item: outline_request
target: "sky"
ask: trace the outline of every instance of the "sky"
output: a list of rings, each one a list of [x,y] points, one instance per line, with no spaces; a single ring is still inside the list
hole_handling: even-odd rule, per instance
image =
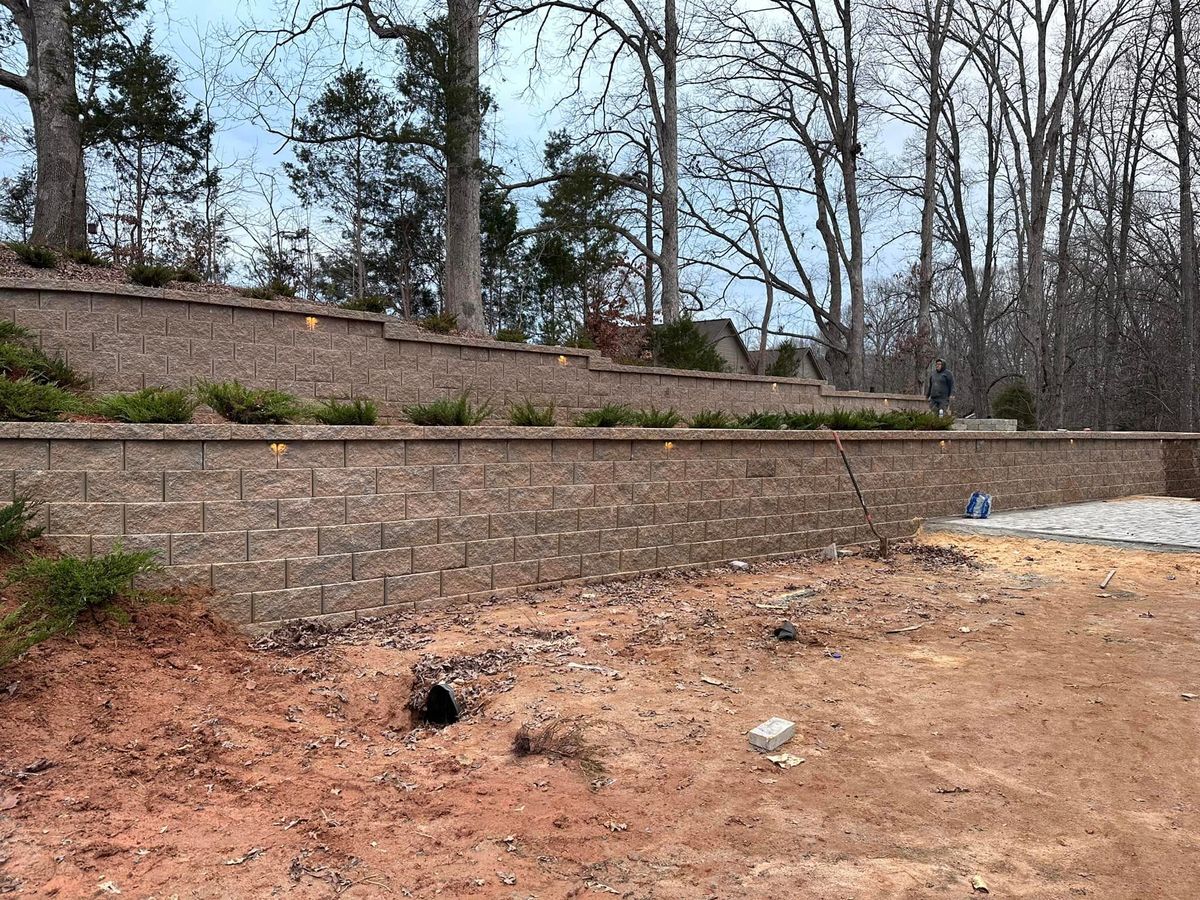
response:
[[[562,122],[553,109],[554,103],[569,86],[568,78],[546,75],[533,89],[529,84],[528,62],[531,38],[529,31],[507,33],[499,54],[485,70],[485,83],[493,95],[495,112],[489,125],[496,136],[490,161],[503,166],[512,178],[538,174],[542,146],[548,133]],[[181,58],[183,71],[195,60],[200,35],[211,33],[236,34],[246,21],[271,22],[275,16],[273,0],[151,0],[151,17],[159,48]],[[220,122],[216,142],[222,158],[249,160],[262,172],[276,169],[290,157],[281,140],[254,123],[230,115]],[[913,255],[910,241],[877,241],[869,276],[889,273]],[[24,99],[10,91],[0,90],[0,115],[8,125],[29,121]],[[761,287],[746,285],[731,290],[729,308],[739,308],[753,314],[761,305]],[[10,174],[27,160],[20,154],[0,149],[0,175]],[[885,152],[894,152],[903,144],[904,135],[894,129],[879,136]],[[186,81],[185,86],[192,94],[200,91],[197,81]]]

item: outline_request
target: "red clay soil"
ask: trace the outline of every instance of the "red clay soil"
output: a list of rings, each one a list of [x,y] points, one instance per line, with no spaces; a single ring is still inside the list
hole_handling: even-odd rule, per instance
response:
[[[329,635],[300,630],[259,651],[190,602],[144,608],[130,627],[91,627],[38,648],[0,674],[0,886],[21,896],[178,898],[346,897],[968,898],[977,875],[996,898],[1191,898],[1200,882],[1200,699],[1200,652],[1200,558],[1008,539],[955,538],[976,565],[935,549],[879,560],[803,561],[554,591],[468,611],[421,613]],[[414,728],[409,710],[416,663],[423,678],[443,667],[474,711],[448,729]],[[560,745],[570,756],[513,754],[519,726],[577,717],[587,747]],[[797,722],[796,737],[781,750],[806,761],[783,769],[748,747],[746,731],[774,714]],[[771,631],[785,617],[798,625],[799,641],[778,642]],[[1110,567],[1118,573],[1104,592],[1097,585]]]

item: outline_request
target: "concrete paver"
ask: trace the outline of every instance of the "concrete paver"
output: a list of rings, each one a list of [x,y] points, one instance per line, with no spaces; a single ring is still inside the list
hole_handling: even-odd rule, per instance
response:
[[[1042,509],[994,512],[986,521],[961,518],[940,519],[927,523],[927,530],[1037,537],[1164,550],[1187,551],[1200,550],[1200,501],[1183,498],[1153,497],[1133,497],[1116,500],[1073,504]]]

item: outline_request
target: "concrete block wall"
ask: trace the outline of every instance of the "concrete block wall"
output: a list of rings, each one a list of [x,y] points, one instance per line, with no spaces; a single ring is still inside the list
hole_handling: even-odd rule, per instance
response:
[[[707,408],[739,413],[755,409],[924,408],[924,401],[912,396],[838,392],[825,382],[705,373],[614,364],[594,351],[521,345],[425,333],[387,317],[292,301],[263,301],[240,297],[112,285],[94,286],[48,282],[0,280],[0,318],[12,319],[37,333],[44,349],[62,355],[100,391],[131,391],[150,386],[188,386],[200,380],[236,379],[251,386],[283,390],[308,399],[362,397],[378,402],[386,422],[399,420],[403,406],[469,390],[480,401],[492,401],[499,419],[509,403],[529,400],[540,406],[555,405],[560,424],[569,424],[581,412],[616,402],[637,407],[673,408],[687,416]]]
[[[566,581],[708,563],[786,555],[827,545],[870,540],[855,495],[828,433],[616,429],[414,428],[341,428],[300,426],[21,424],[0,424],[0,500],[22,494],[44,502],[39,512],[50,536],[66,550],[81,554],[106,552],[116,545],[157,550],[170,580],[212,587],[220,611],[238,623],[260,625],[298,617],[339,621],[453,599],[466,600]],[[849,433],[842,437],[878,523],[892,536],[912,532],[915,519],[958,513],[973,489],[990,491],[1001,509],[1200,488],[1198,438],[1161,435],[922,433]]]

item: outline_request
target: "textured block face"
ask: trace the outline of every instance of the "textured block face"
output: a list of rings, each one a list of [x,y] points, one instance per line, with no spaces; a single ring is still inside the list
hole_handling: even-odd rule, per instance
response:
[[[383,606],[385,602],[385,582],[383,577],[337,584],[326,584],[323,589],[323,612],[329,613]]]
[[[321,615],[322,587],[308,587],[304,588],[256,592],[252,594],[252,621],[257,622],[280,621]]]
[[[671,447],[644,431],[619,432],[439,429],[427,434],[337,427],[135,426],[0,423],[0,495],[27,494],[44,503],[37,516],[70,551],[104,553],[117,542],[158,550],[174,578],[214,586],[231,619],[264,623],[298,616],[337,617],[560,581],[803,551],[837,542],[869,539],[855,495],[827,436],[678,432]],[[588,353],[570,352],[563,367],[554,352],[421,337],[394,324],[319,311],[321,330],[306,332],[303,311],[207,298],[147,298],[69,291],[22,294],[0,288],[0,314],[41,329],[43,344],[81,360],[99,384],[128,389],[147,383],[187,384],[199,377],[238,377],[248,384],[284,387],[302,396],[368,397],[394,422],[405,403],[422,402],[464,389],[558,406],[560,422],[609,402],[679,410],[875,406],[881,399],[831,394],[813,384],[780,382],[778,392],[756,380],[623,369]],[[971,490],[986,490],[1006,509],[1145,493],[1200,493],[1200,445],[1196,440],[1143,437],[1016,435],[910,437],[891,434],[848,437],[848,450],[881,527],[896,535],[911,531],[913,518],[957,513]]]

